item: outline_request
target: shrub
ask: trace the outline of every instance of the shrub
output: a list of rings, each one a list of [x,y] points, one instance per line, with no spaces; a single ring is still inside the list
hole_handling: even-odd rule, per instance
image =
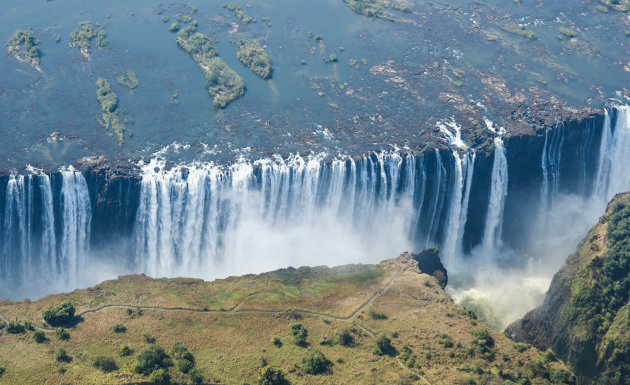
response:
[[[5,373],[6,369],[4,367],[0,366],[0,376],[1,378],[4,373]]]
[[[317,350],[309,350],[301,363],[303,364],[302,369],[304,373],[309,374],[315,375],[326,372],[328,368],[332,363],[327,359],[321,351]]]
[[[7,326],[7,323],[3,321],[0,321],[0,330],[1,330]]]
[[[26,320],[28,321],[24,321],[24,325],[25,329],[31,331],[35,330],[35,329],[31,322],[31,321]]]
[[[485,329],[477,329],[473,331],[473,336],[477,339],[473,342],[477,345],[483,348],[490,348],[494,347],[494,340],[487,330]]]
[[[171,383],[171,379],[169,374],[167,370],[163,368],[162,368],[154,370],[150,373],[148,381],[152,384],[157,385],[170,385]]]
[[[395,356],[396,352],[395,348],[391,344],[391,340],[387,336],[383,335],[378,337],[376,341],[373,353],[377,355],[384,355]]]
[[[133,355],[133,350],[127,345],[122,345],[119,349],[119,354],[121,357],[130,356],[132,353]]]
[[[301,323],[297,322],[291,322],[289,333],[292,337],[295,345],[303,347],[307,345],[306,336],[307,338],[308,333]]]
[[[190,372],[194,367],[194,363],[191,361],[187,359],[179,359],[181,360],[177,360],[176,366],[179,371],[186,374]]]
[[[183,358],[184,354],[188,353],[188,349],[187,348],[183,343],[179,342],[175,342],[172,349],[172,354],[175,358],[179,359]]]
[[[94,367],[104,372],[104,373],[108,373],[117,370],[118,368],[114,359],[110,357],[102,356],[98,356],[95,360],[93,364]]]
[[[347,347],[353,345],[354,341],[354,338],[351,333],[348,329],[343,329],[339,331],[336,334],[335,342],[342,346],[346,346]]]
[[[75,319],[75,307],[70,301],[66,301],[56,306],[49,306],[44,308],[42,312],[43,319],[49,324],[53,326],[71,326]]]
[[[380,313],[373,310],[371,310],[369,314],[372,319],[377,320],[383,320],[387,319],[387,317],[384,313]]]
[[[68,332],[62,327],[59,327],[55,328],[55,334],[58,339],[63,340],[69,340],[70,338],[70,336]]]
[[[274,346],[278,347],[282,347],[283,344],[282,343],[279,337],[278,338],[277,336],[273,338],[272,343]]]
[[[26,332],[26,330],[23,324],[21,324],[17,319],[13,321],[11,321],[7,324],[6,329],[7,333],[14,334],[22,334]]]
[[[545,363],[553,362],[557,361],[557,358],[554,352],[549,347],[542,355],[542,361]]]
[[[147,375],[151,374],[151,372],[161,369],[165,369],[172,365],[172,362],[170,358],[160,346],[154,345],[141,350],[137,357],[137,364],[135,368],[136,373]]]
[[[154,344],[156,341],[156,339],[147,333],[143,333],[142,335],[145,342],[150,344]]]
[[[189,376],[192,383],[196,385],[199,385],[203,383],[205,379],[203,375],[201,373],[197,368],[192,368],[189,373]]]
[[[41,343],[45,341],[46,339],[45,333],[43,331],[39,330],[38,330],[33,333],[33,340],[37,343]]]
[[[284,374],[281,370],[272,368],[268,366],[260,369],[258,375],[258,385],[287,385],[290,383],[285,379]]]
[[[127,329],[123,324],[117,324],[113,326],[113,332],[116,333],[124,333],[128,330]]]
[[[55,357],[58,362],[64,362],[68,363],[72,361],[72,358],[69,356],[64,348],[59,348],[59,349],[56,353]]]

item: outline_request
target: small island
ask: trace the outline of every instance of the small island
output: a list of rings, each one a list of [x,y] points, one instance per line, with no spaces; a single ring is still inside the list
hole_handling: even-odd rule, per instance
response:
[[[272,75],[272,70],[271,61],[268,54],[263,49],[257,41],[245,39],[239,39],[237,43],[237,57],[244,65],[251,69],[253,73],[264,79],[270,79]]]
[[[256,18],[253,18],[249,16],[243,11],[241,7],[235,4],[231,3],[226,3],[222,6],[225,8],[229,11],[233,13],[238,20],[243,24],[248,24],[252,22],[256,22]]]
[[[117,136],[120,145],[124,140],[124,127],[117,113],[118,101],[117,95],[112,91],[111,86],[108,80],[99,77],[96,83],[97,87],[97,98],[102,110],[102,120],[96,119],[98,124],[105,129],[112,129]]]
[[[39,71],[42,71],[39,67],[41,52],[38,41],[34,39],[32,31],[28,30],[16,30],[6,43],[7,49],[7,53],[20,61],[26,62],[30,64]]]
[[[77,29],[72,32],[71,35],[72,46],[80,49],[81,53],[86,59],[90,59],[90,46],[93,39],[96,38],[96,42],[99,47],[103,47],[107,45],[106,34],[103,29],[95,30],[91,23],[88,21],[79,22]]]
[[[213,98],[214,104],[217,108],[223,108],[232,101],[243,96],[245,87],[244,80],[220,58],[217,51],[206,35],[198,32],[195,25],[191,25],[177,33],[176,43],[191,56],[202,70],[206,79],[206,86],[211,97]]]

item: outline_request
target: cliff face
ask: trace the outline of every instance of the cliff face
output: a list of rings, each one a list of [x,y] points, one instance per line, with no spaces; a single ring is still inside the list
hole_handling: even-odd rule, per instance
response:
[[[507,328],[506,332],[512,340],[530,343],[540,349],[552,348],[556,354],[571,366],[578,377],[578,383],[588,384],[592,383],[623,384],[630,383],[630,221],[630,192],[615,197],[609,204],[605,214],[592,229],[554,277],[542,306],[530,312]]]

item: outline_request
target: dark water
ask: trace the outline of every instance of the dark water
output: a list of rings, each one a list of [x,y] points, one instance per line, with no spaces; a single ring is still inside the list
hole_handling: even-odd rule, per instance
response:
[[[150,157],[155,151],[174,143],[191,146],[169,154],[174,160],[231,160],[243,156],[254,159],[274,153],[317,152],[356,154],[399,146],[420,147],[425,141],[444,142],[435,131],[435,122],[461,113],[456,106],[440,99],[442,92],[461,95],[462,101],[492,118],[494,107],[506,103],[501,97],[489,95],[483,80],[491,77],[504,81],[511,88],[542,87],[574,106],[601,106],[628,82],[621,63],[628,58],[628,41],[623,32],[624,15],[614,12],[606,14],[596,10],[596,0],[582,3],[545,2],[540,6],[504,2],[499,6],[467,2],[414,2],[411,13],[391,12],[402,21],[395,22],[356,15],[339,0],[252,2],[242,8],[259,22],[232,27],[236,20],[218,1],[190,3],[199,9],[191,16],[199,22],[199,31],[217,39],[216,47],[224,61],[246,81],[246,95],[223,110],[215,109],[204,87],[203,75],[195,63],[175,45],[175,35],[167,30],[177,14],[191,14],[185,3],[57,0],[53,1],[28,0],[4,3],[0,23],[0,36],[7,37],[16,29],[31,28],[42,46],[41,73],[5,54],[0,55],[0,168],[5,170],[33,164],[52,169],[86,156],[106,155],[112,161]],[[119,99],[119,107],[131,121],[123,146],[94,121],[99,114],[95,82],[98,77],[108,78]],[[239,38],[256,38],[264,44],[273,61],[274,73],[270,82],[256,77],[236,59],[235,41]],[[71,31],[83,20],[100,23],[107,33],[108,45],[104,48],[92,47],[92,60],[85,60],[76,48],[69,47]],[[536,42],[502,31],[500,25],[520,22],[540,36]],[[117,84],[114,78],[128,68],[135,71],[141,86],[132,91]],[[575,42],[557,40],[559,26],[570,26],[579,32]],[[452,68],[465,72],[463,87],[454,86]],[[329,65],[322,59],[335,52],[340,61]],[[325,50],[306,34],[321,35]],[[359,71],[348,66],[349,58],[359,59]],[[271,18],[271,28],[259,20],[264,16]],[[386,66],[387,72],[380,74],[374,66]],[[52,35],[60,34],[63,40],[57,45]],[[487,41],[488,34],[497,35],[497,42]],[[176,91],[178,105],[169,102]],[[51,133],[58,133],[59,140],[50,140]],[[160,16],[155,13],[156,7],[165,10]],[[166,14],[169,23],[159,21]]]

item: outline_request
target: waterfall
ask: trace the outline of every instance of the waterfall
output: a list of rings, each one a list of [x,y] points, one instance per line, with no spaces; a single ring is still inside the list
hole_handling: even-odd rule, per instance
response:
[[[65,267],[67,276],[73,279],[82,271],[82,267],[89,252],[89,244],[91,213],[91,204],[87,184],[82,174],[71,167],[61,171],[62,181],[61,197],[62,203],[62,236],[60,258],[61,265]]]
[[[285,160],[280,158],[238,163],[226,168],[209,164],[201,164],[165,169],[162,161],[155,159],[144,166],[134,235],[136,262],[140,270],[154,276],[183,274],[206,277],[238,271],[249,272],[272,267],[326,261],[333,264],[342,254],[351,259],[376,261],[388,253],[397,253],[401,244],[410,248],[412,244],[407,237],[415,223],[413,200],[417,190],[415,155],[378,154],[355,159],[339,159],[326,163],[315,157],[305,159],[296,155]]]
[[[502,237],[503,215],[506,196],[507,198],[508,175],[507,160],[503,140],[499,137],[494,138],[494,156],[493,167],[491,177],[490,195],[482,246],[484,250],[491,250],[502,246]]]
[[[628,172],[627,164],[630,159],[630,106],[623,106],[611,111],[606,111],[600,147],[599,159],[593,195],[594,199],[599,202],[602,207],[616,194],[622,192],[630,190],[630,172]],[[614,124],[612,118],[616,118]]]
[[[457,151],[453,151],[453,156],[455,163],[455,182],[451,196],[450,206],[445,235],[441,250],[442,256],[446,263],[452,262],[455,258],[462,255],[463,251],[462,244],[465,225],[467,220],[468,206],[474,168],[475,154],[474,152],[464,155],[462,159]]]

